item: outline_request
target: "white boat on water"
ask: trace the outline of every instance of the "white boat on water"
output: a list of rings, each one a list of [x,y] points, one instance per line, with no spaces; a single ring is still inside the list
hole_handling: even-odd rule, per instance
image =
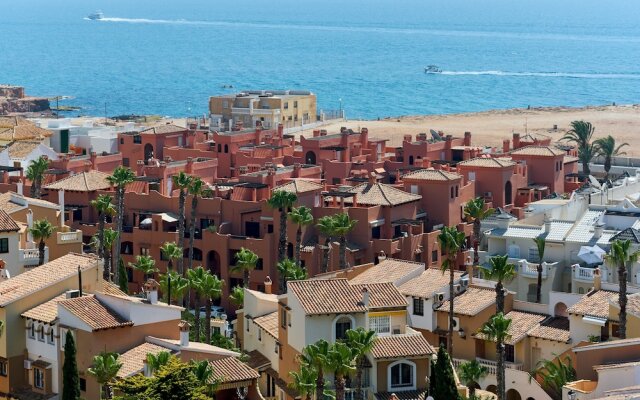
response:
[[[438,66],[434,65],[430,65],[426,67],[425,66],[424,71],[425,73],[432,74],[442,73],[442,71]]]
[[[104,18],[104,15],[102,11],[97,11],[93,13],[92,13],[87,16],[88,19],[93,20],[100,20]]]

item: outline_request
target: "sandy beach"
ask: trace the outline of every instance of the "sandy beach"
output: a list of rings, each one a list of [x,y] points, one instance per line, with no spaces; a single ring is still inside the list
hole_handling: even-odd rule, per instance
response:
[[[510,138],[513,132],[550,136],[555,141],[559,140],[570,127],[570,121],[583,120],[591,122],[595,127],[595,137],[612,135],[618,143],[628,142],[631,146],[624,148],[629,156],[640,156],[640,105],[630,105],[626,106],[594,106],[578,108],[564,107],[557,107],[522,109],[497,110],[474,113],[426,116],[413,116],[391,117],[379,120],[352,120],[330,124],[324,127],[330,133],[338,131],[342,125],[352,129],[367,127],[371,137],[389,139],[388,146],[399,146],[405,134],[415,135],[421,132],[428,132],[432,129],[456,136],[462,136],[466,130],[472,132],[472,143],[476,145],[501,146],[503,139]],[[308,136],[312,134],[311,130],[306,130],[303,135]],[[554,131],[553,126],[557,125],[558,129]]]

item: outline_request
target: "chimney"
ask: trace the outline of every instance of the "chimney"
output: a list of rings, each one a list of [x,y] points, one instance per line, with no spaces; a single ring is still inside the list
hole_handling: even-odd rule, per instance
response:
[[[510,141],[508,139],[504,139],[506,140],[503,140],[503,144],[502,149],[503,153],[508,153],[510,150]]]
[[[514,149],[518,149],[520,144],[520,134],[518,133],[513,133],[513,147]]]
[[[22,180],[20,179],[16,184],[17,189],[17,194],[22,195],[23,195],[23,188],[24,184]],[[34,184],[32,181],[32,185]],[[4,174],[7,175],[9,174]]]
[[[91,169],[97,169],[97,153],[95,152],[91,152],[90,155]]]
[[[185,172],[188,174],[192,174],[193,172],[193,158],[191,157],[187,157],[186,161]]]
[[[81,267],[78,265],[77,269],[78,273],[78,285],[79,297],[82,297],[83,295],[82,280],[82,276]]]
[[[58,191],[58,199],[60,210],[60,227],[64,226],[64,218],[65,210],[64,212],[65,205],[65,201],[64,190],[62,189]]]
[[[410,142],[408,143],[412,142],[412,136],[410,135],[404,135],[404,137],[403,141],[406,142]]]
[[[368,289],[365,287],[363,287],[361,292],[362,294],[362,306],[363,304],[365,308],[368,308],[369,304],[369,300],[370,300],[369,296],[370,296]]]
[[[313,137],[319,137],[321,132],[319,131],[321,130],[313,130]]]
[[[27,214],[27,240],[28,244],[33,243],[34,243],[33,237],[31,231],[32,226],[33,228],[33,213],[31,209],[28,209]]]
[[[371,172],[369,175],[369,184],[376,184],[377,182],[377,174],[375,172]]]
[[[599,239],[601,238],[604,231],[604,224],[600,221],[596,223],[594,229],[594,237],[595,239]]]
[[[148,362],[146,357],[144,357],[143,360],[143,373],[145,377],[151,377],[151,370],[149,367]]]
[[[473,268],[474,268],[471,256],[467,256],[465,264],[466,264],[466,269],[469,282],[469,284],[470,286],[473,282],[473,272],[474,272]]]
[[[546,233],[550,233],[551,229],[551,224],[552,226],[551,220],[549,216],[545,214],[544,223],[544,229]]]
[[[352,199],[352,207],[356,207],[358,206],[357,199],[357,193],[354,193]]]
[[[300,176],[301,164],[299,163],[294,163],[293,168],[292,178],[299,178]]]
[[[189,337],[190,325],[187,321],[183,320],[182,319],[178,326],[179,327],[180,335],[180,346],[183,347],[188,347],[189,345]]]
[[[147,281],[144,285],[144,290],[146,294],[148,302],[151,304],[157,304],[158,302],[158,292],[159,286],[158,282],[153,279],[149,278]]]
[[[265,294],[272,294],[272,281],[270,277],[268,276],[267,276],[264,282],[265,292]]]
[[[471,146],[471,132],[467,131],[464,134],[464,145],[467,146]]]
[[[594,270],[593,278],[594,286],[594,290],[601,290],[601,284],[602,282],[601,271],[599,267]]]

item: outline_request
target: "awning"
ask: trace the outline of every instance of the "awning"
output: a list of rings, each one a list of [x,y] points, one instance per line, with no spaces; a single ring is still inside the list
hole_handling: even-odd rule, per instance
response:
[[[163,221],[172,223],[173,222],[177,222],[178,220],[178,216],[172,213],[162,213],[160,214],[161,216]]]
[[[596,317],[592,316],[586,316],[586,315],[582,318],[583,322],[595,325],[601,326],[601,327],[606,325],[607,319],[605,318]]]
[[[373,228],[384,225],[385,221],[385,219],[384,218],[375,220],[369,222],[369,225]]]
[[[385,174],[386,172],[387,171],[383,168],[377,168],[373,170],[378,174]]]

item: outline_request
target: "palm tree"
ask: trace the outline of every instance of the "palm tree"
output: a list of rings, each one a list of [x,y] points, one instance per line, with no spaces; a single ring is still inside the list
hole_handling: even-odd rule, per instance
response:
[[[541,303],[541,297],[542,277],[544,256],[546,244],[546,239],[544,236],[540,236],[533,239],[536,245],[538,251],[539,261],[537,268],[537,277],[536,300],[537,303]]]
[[[135,175],[130,168],[122,166],[118,166],[111,175],[107,177],[107,180],[111,185],[116,187],[116,194],[115,199],[117,212],[116,225],[116,231],[121,233],[123,229],[124,207],[124,195],[126,186],[134,181]],[[118,239],[114,260],[115,260],[115,265],[119,265],[121,256],[120,252],[122,235]],[[116,273],[116,281],[118,281],[117,271]]]
[[[150,353],[149,352],[146,356],[147,365],[150,373],[151,374],[158,370],[169,362],[171,358],[170,352],[166,351],[161,351],[156,354]]]
[[[211,344],[211,312],[212,300],[214,299],[221,298],[223,282],[216,276],[207,271],[207,272],[199,283],[200,295],[205,298],[205,335],[207,344]],[[198,309],[196,313],[200,313]]]
[[[317,227],[320,232],[325,238],[325,242],[323,250],[323,254],[322,271],[324,273],[328,271],[329,259],[329,253],[331,246],[331,241],[334,234],[334,219],[330,216],[323,216],[318,221]]]
[[[577,373],[573,366],[571,357],[567,355],[562,359],[552,360],[542,359],[538,361],[536,375],[542,378],[542,387],[548,392],[553,395],[553,398],[562,398],[562,387],[568,383],[577,380]]]
[[[293,223],[297,224],[296,239],[296,244],[295,261],[297,265],[301,266],[301,262],[300,258],[302,243],[302,227],[310,225],[313,223],[314,219],[310,208],[303,206],[299,206],[301,207],[294,208],[289,213],[289,217]]]
[[[609,136],[595,140],[594,144],[595,146],[595,151],[596,155],[604,157],[605,180],[607,180],[609,176],[609,172],[611,168],[612,158],[618,156],[624,155],[627,153],[620,150],[625,146],[630,146],[626,142],[616,147],[616,143],[614,138],[609,135]]]
[[[173,269],[173,260],[181,259],[183,255],[183,249],[174,242],[165,242],[160,248],[163,258],[168,261],[168,269],[169,271]]]
[[[116,212],[116,210],[112,203],[112,196],[105,194],[99,195],[96,199],[91,201],[90,204],[95,208],[98,213],[98,243],[104,243],[104,232],[107,216],[113,216]],[[100,258],[104,258],[104,246],[99,246],[97,249],[97,253]]]
[[[180,248],[184,248],[185,224],[185,207],[186,197],[188,190],[191,185],[192,177],[188,175],[183,171],[181,171],[176,175],[172,176],[173,185],[179,189],[179,199],[178,222],[178,245]],[[181,255],[177,263],[177,269],[179,273],[184,275],[183,266],[183,258]]]
[[[189,258],[188,271],[193,267],[193,258],[194,240],[196,224],[196,212],[198,204],[199,197],[203,194],[204,190],[204,182],[201,178],[197,177],[193,177],[189,186],[188,191],[192,197],[191,206],[191,211],[189,231]]]
[[[220,382],[216,379],[214,375],[214,371],[212,366],[208,360],[203,360],[199,361],[191,360],[190,363],[193,373],[202,386],[206,387],[205,391],[208,396],[213,396]]]
[[[302,280],[307,279],[307,272],[296,264],[293,260],[287,258],[277,264],[277,268],[279,273],[283,278],[284,282],[284,288],[283,293],[287,292],[287,281]]]
[[[486,267],[482,266],[485,278],[497,281],[495,289],[496,295],[496,312],[500,313],[500,312],[504,313],[504,306],[505,292],[504,283],[513,279],[516,276],[515,265],[508,263],[508,255],[501,256],[497,255],[490,258],[489,261],[490,266]]]
[[[488,375],[488,369],[484,366],[480,364],[477,360],[473,360],[462,363],[458,368],[458,375],[460,380],[466,385],[469,390],[469,399],[475,399],[476,386],[482,378]]]
[[[347,338],[346,343],[352,350],[355,357],[356,376],[355,383],[356,389],[355,396],[355,400],[364,400],[362,389],[362,376],[365,365],[366,358],[366,354],[372,350],[376,340],[376,333],[372,330],[366,330],[360,327],[354,330],[347,330],[346,334]]]
[[[56,228],[46,219],[41,219],[35,221],[29,231],[35,241],[38,241],[39,261],[39,266],[44,265],[45,255],[45,240],[50,238]]]
[[[329,355],[330,344],[325,340],[321,339],[314,343],[306,346],[305,346],[301,355],[300,356],[300,363],[314,369],[317,373],[316,382],[316,400],[323,399],[325,390],[324,372],[327,366]]]
[[[117,374],[122,367],[122,363],[118,360],[119,354],[115,353],[103,352],[100,354],[93,357],[93,366],[87,369],[88,374],[94,377],[100,386],[101,389],[100,398],[101,400],[104,392],[104,399],[112,399],[111,382],[116,378]]]
[[[358,221],[356,220],[351,220],[347,213],[341,213],[333,216],[333,227],[335,236],[337,236],[339,240],[340,268],[340,269],[344,269],[347,267],[346,252],[347,239],[346,238],[349,232],[351,232],[355,227]]]
[[[129,266],[143,273],[145,282],[154,275],[158,271],[155,267],[155,260],[151,256],[147,255],[137,255],[134,263],[129,263]]]
[[[33,198],[41,198],[41,189],[44,173],[48,170],[49,166],[49,160],[45,156],[41,156],[32,161],[26,171],[26,177],[31,181],[30,196]]]
[[[578,156],[582,164],[584,174],[590,174],[589,164],[594,156],[593,145],[590,143],[595,129],[591,123],[583,121],[574,121],[570,123],[572,128],[560,139],[575,143],[578,149]]]
[[[112,252],[113,246],[119,237],[119,233],[111,228],[104,229],[103,237],[103,241],[101,245],[104,251],[104,271],[103,273],[105,280],[112,281],[112,272],[116,272],[112,266]]]
[[[312,400],[312,396],[315,390],[318,373],[316,369],[311,366],[302,364],[299,371],[290,371],[289,374],[292,379],[290,387],[296,391],[300,396],[306,400]]]
[[[238,308],[242,308],[244,303],[244,287],[240,286],[234,286],[230,292],[229,298],[234,305]]]
[[[270,207],[274,209],[278,209],[280,213],[280,226],[278,250],[278,262],[284,260],[286,254],[287,238],[287,226],[286,222],[287,218],[287,210],[292,207],[297,200],[297,194],[281,190],[277,190],[272,193],[270,198],[267,202]]]
[[[484,335],[487,339],[496,341],[497,367],[497,390],[498,400],[505,400],[505,353],[504,344],[510,337],[509,332],[512,320],[508,318],[506,318],[503,312],[499,312],[493,316],[481,327],[479,332]]]
[[[244,287],[250,288],[250,275],[251,271],[255,269],[259,259],[256,253],[248,249],[241,247],[240,251],[235,255],[236,261],[236,265],[231,268],[231,272],[238,273],[243,273]]]
[[[195,312],[194,321],[195,339],[198,343],[201,337],[200,322],[200,302],[202,291],[201,285],[208,271],[201,266],[194,268],[187,271],[187,277],[189,284],[190,289],[194,294],[194,308]]]
[[[447,347],[451,357],[453,354],[453,338],[454,316],[454,299],[455,295],[454,288],[454,281],[456,266],[456,262],[459,251],[462,249],[464,243],[465,237],[463,232],[459,232],[455,227],[446,227],[445,225],[438,236],[442,253],[446,254],[446,257],[442,264],[441,268],[443,273],[448,269],[450,274],[449,285],[450,294],[449,303],[449,329],[447,341]]]
[[[354,366],[354,355],[351,348],[346,344],[342,342],[335,342],[330,348],[328,354],[326,367],[334,373],[334,384],[336,396],[336,400],[345,400],[345,387],[346,381],[345,376],[355,369]]]
[[[184,294],[189,287],[189,281],[177,272],[173,271],[169,271],[165,274],[161,275],[160,280],[160,287],[164,295],[166,295],[167,300],[167,304],[171,304],[172,300],[177,301],[181,304],[181,299],[183,298]],[[169,291],[171,297],[169,299]]]
[[[473,244],[474,250],[474,265],[479,265],[479,245],[481,238],[481,221],[493,215],[495,211],[493,208],[489,208],[485,209],[485,201],[481,196],[468,201],[464,207],[464,215],[467,220],[473,221],[473,230],[474,240]]]
[[[630,240],[620,241],[622,240],[615,240],[611,245],[610,252],[605,255],[605,259],[615,265],[617,265],[618,270],[619,290],[618,300],[620,309],[619,316],[619,335],[620,339],[626,339],[627,307],[627,264],[631,264],[637,262],[640,255],[640,251],[635,251],[631,252],[631,244]]]

